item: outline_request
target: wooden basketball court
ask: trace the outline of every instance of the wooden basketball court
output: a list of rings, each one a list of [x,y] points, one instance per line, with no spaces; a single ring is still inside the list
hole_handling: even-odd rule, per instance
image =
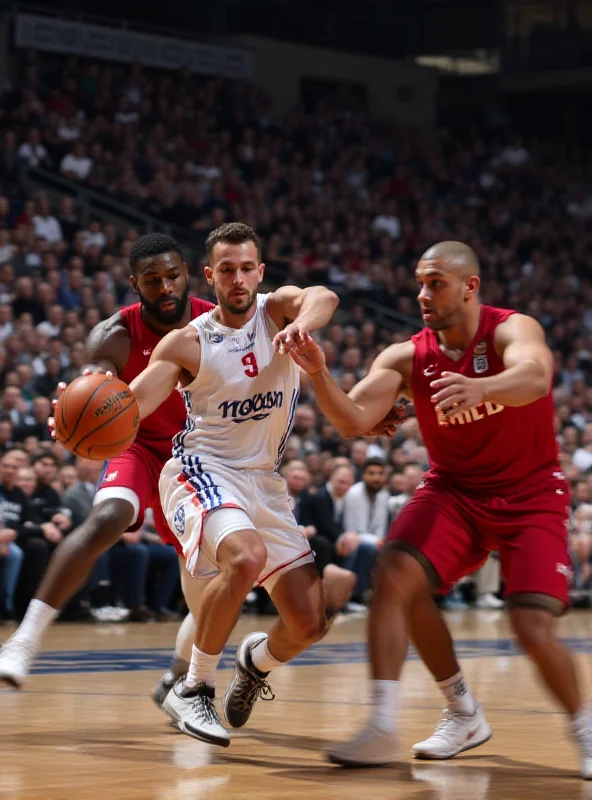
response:
[[[422,664],[412,656],[404,675],[404,704],[401,715],[401,766],[374,770],[343,770],[325,763],[322,753],[327,741],[348,736],[364,719],[368,711],[363,619],[349,618],[335,626],[327,638],[289,666],[274,673],[272,683],[277,698],[272,702],[258,702],[248,727],[234,735],[229,749],[213,748],[176,731],[151,701],[148,693],[169,661],[176,625],[63,625],[52,628],[26,693],[0,690],[0,800],[81,800],[101,798],[150,798],[156,800],[213,800],[225,798],[253,798],[260,800],[311,798],[413,800],[592,800],[592,785],[577,778],[577,756],[566,736],[565,720],[539,687],[532,668],[512,643],[503,612],[458,612],[447,616],[456,637],[458,652],[474,694],[483,702],[495,735],[489,743],[448,763],[416,762],[410,756],[410,745],[428,735],[439,718],[442,702]],[[561,634],[578,653],[578,666],[589,691],[592,632],[590,613],[576,611],[561,621]],[[243,618],[230,641],[235,646],[246,631],[269,627],[270,619]],[[217,694],[221,694],[229,680],[234,647],[229,647],[221,666]],[[0,640],[11,631],[0,628]]]

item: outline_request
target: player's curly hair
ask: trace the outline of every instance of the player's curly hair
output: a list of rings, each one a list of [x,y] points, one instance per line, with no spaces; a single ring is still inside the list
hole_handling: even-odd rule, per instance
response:
[[[206,250],[208,261],[210,261],[215,245],[221,242],[231,244],[242,244],[248,241],[252,241],[256,245],[259,261],[261,261],[262,255],[262,248],[261,241],[253,229],[249,225],[238,222],[232,222],[223,224],[211,232],[208,236],[206,242]]]
[[[129,262],[133,274],[136,274],[138,263],[148,258],[171,252],[177,252],[183,261],[183,254],[179,243],[172,237],[168,235],[160,233],[151,233],[143,236],[134,244],[130,252]]]

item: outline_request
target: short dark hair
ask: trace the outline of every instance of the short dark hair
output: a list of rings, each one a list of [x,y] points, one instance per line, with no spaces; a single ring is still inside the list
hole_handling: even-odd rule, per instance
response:
[[[140,237],[130,250],[129,262],[133,274],[136,274],[138,263],[148,258],[171,252],[177,252],[183,261],[183,254],[179,243],[172,237],[168,235],[160,233],[151,233]]]
[[[223,224],[211,232],[208,236],[206,242],[206,254],[209,261],[215,245],[222,242],[230,244],[242,244],[248,241],[252,241],[256,245],[259,260],[261,260],[262,252],[262,248],[261,241],[255,232],[253,228],[246,224],[238,222],[232,222]]]
[[[382,459],[378,457],[371,457],[366,460],[363,465],[362,472],[363,473],[370,467],[378,466],[383,468],[386,467],[386,462]]]

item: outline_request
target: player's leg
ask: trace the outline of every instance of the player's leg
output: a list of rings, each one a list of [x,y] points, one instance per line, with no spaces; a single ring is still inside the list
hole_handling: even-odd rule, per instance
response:
[[[374,591],[368,626],[372,684],[373,710],[370,721],[359,734],[344,744],[333,747],[328,753],[330,760],[345,765],[359,764],[378,765],[394,762],[397,755],[396,736],[401,674],[407,651],[410,634],[414,634],[420,650],[424,650],[438,678],[445,677],[443,688],[444,694],[452,694],[446,678],[452,679],[459,670],[443,620],[433,609],[431,596],[434,588],[452,584],[465,572],[475,566],[476,555],[470,531],[466,529],[455,497],[445,490],[426,483],[403,510],[392,527],[384,547],[379,557],[374,580]],[[452,711],[445,716],[454,720],[454,741],[448,741],[432,757],[450,757],[466,748],[467,725],[475,722],[472,714],[459,725]],[[422,629],[421,624],[433,625],[434,636],[445,650],[441,659],[431,646],[432,628]],[[479,722],[479,732],[470,739],[478,744],[490,737],[490,730]]]
[[[148,498],[153,478],[148,457],[133,448],[110,462],[95,498],[95,505],[87,519],[74,531],[62,540],[54,552],[46,572],[20,626],[0,650],[0,680],[20,689],[26,679],[31,665],[37,653],[46,630],[66,603],[86,583],[98,558],[118,541],[127,529],[142,523],[144,505]]]
[[[572,734],[580,752],[582,777],[592,780],[592,715],[584,706],[573,656],[557,637],[556,619],[568,606],[568,593],[571,568],[566,539],[566,489],[558,492],[554,486],[529,499],[522,514],[518,519],[519,531],[509,540],[501,540],[500,555],[506,586],[506,593],[512,627],[521,646],[535,664],[543,682],[567,713]]]
[[[332,622],[341,609],[345,607],[353,592],[357,581],[355,574],[334,564],[327,564],[324,569],[322,575],[322,582],[325,606],[325,615],[328,621]]]
[[[194,488],[189,482],[178,479],[165,494],[164,510],[170,524],[181,514],[183,518],[180,535],[193,575],[209,578],[203,587],[196,612],[196,633],[186,677],[175,684],[163,702],[163,708],[183,731],[199,739],[227,747],[230,741],[228,733],[220,723],[214,704],[216,673],[223,649],[236,622],[247,594],[263,569],[267,556],[266,550],[249,517],[231,496],[221,480],[216,485],[217,501],[222,505],[230,504],[234,507],[220,507],[207,514],[204,504],[211,496],[208,489]]]
[[[191,660],[192,650],[195,639],[196,625],[195,621],[201,597],[207,581],[192,578],[186,569],[184,556],[179,555],[179,570],[183,595],[189,611],[180,625],[177,635],[174,653],[170,667],[162,676],[152,692],[151,696],[156,704],[161,707],[166,696],[176,681],[186,674]]]
[[[324,636],[329,624],[325,616],[325,603],[322,584],[310,553],[305,553],[303,557],[275,572],[262,582],[272,599],[279,615],[267,633],[258,632],[248,635],[240,644],[236,657],[235,675],[229,686],[224,699],[225,716],[232,727],[243,727],[248,720],[255,702],[260,697],[273,699],[273,695],[266,679],[272,670],[283,665]],[[270,567],[269,560],[266,569]]]

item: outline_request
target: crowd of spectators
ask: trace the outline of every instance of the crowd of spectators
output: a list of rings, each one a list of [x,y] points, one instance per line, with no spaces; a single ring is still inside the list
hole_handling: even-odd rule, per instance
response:
[[[266,262],[283,282],[325,283],[349,299],[347,320],[320,332],[328,366],[344,390],[352,389],[381,349],[416,332],[414,262],[425,247],[441,239],[462,239],[476,249],[482,264],[484,302],[525,310],[542,322],[555,356],[556,428],[563,468],[574,488],[572,538],[577,588],[592,586],[592,199],[588,155],[542,137],[526,141],[495,128],[418,132],[372,116],[368,103],[346,90],[280,118],[263,91],[248,83],[149,71],[141,67],[100,64],[27,52],[19,54],[20,71],[13,85],[4,85],[0,105],[0,343],[0,478],[4,507],[0,539],[0,607],[4,616],[20,615],[57,543],[88,513],[97,467],[90,462],[76,461],[48,436],[47,421],[58,382],[75,378],[84,362],[84,340],[92,327],[135,298],[127,280],[129,250],[141,233],[93,220],[82,226],[74,197],[27,196],[20,181],[22,166],[43,167],[200,236],[225,220],[238,219],[253,225],[264,240]],[[412,411],[393,439],[342,441],[318,412],[305,378],[294,429],[286,449],[284,469],[299,522],[319,553],[355,573],[354,610],[365,604],[371,565],[388,526],[417,487],[428,458]],[[71,615],[84,614],[90,605],[108,606],[98,615],[110,619],[123,616],[112,605],[126,606],[132,619],[168,618],[179,594],[171,557],[148,529],[129,535],[99,564],[91,585],[72,603]],[[381,303],[411,322],[380,328],[364,303]],[[494,605],[500,580],[488,573],[476,590],[477,604]],[[212,300],[204,281],[195,273],[191,290]]]

